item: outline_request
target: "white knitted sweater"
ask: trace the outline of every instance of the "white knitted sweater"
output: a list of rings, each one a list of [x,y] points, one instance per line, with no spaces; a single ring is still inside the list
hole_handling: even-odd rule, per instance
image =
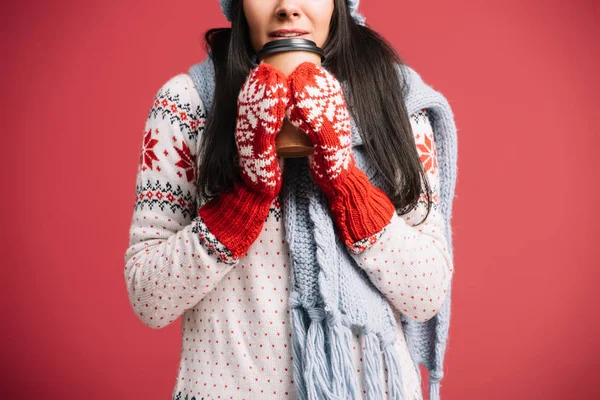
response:
[[[279,197],[274,200],[262,232],[245,257],[230,265],[217,261],[218,249],[203,247],[199,234],[210,234],[196,217],[200,204],[196,194],[196,146],[205,126],[206,112],[188,74],[180,74],[168,80],[157,93],[144,128],[137,172],[135,198],[124,272],[130,302],[136,315],[145,325],[156,329],[165,327],[182,317],[181,331],[182,337],[180,365],[171,399],[295,399],[288,302],[290,279],[289,250],[286,242]],[[453,273],[453,267],[444,235],[444,219],[438,209],[439,176],[432,129],[426,111],[422,110],[410,117],[418,152],[432,188],[434,205],[426,221],[418,226],[426,211],[426,200],[422,197],[417,208],[402,216],[395,214],[379,241],[355,257],[360,266],[366,270],[371,280],[395,309],[418,321],[426,321],[434,316],[443,302]],[[408,351],[401,325],[397,317],[398,335],[397,350],[401,355],[401,371],[407,400],[422,400],[420,372],[415,366]],[[364,344],[356,334],[353,350],[356,369],[362,372]],[[382,382],[387,381],[385,367],[381,375]]]

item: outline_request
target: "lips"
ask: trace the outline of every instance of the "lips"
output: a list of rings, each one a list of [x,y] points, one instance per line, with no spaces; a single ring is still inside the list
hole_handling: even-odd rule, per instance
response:
[[[300,34],[302,35],[288,36],[270,36],[270,40],[272,41],[273,40],[287,39],[294,38],[300,38],[308,36],[305,34]]]
[[[281,34],[285,35],[286,34],[298,34],[298,36],[303,36],[307,34],[308,34],[308,32],[304,30],[298,29],[280,29],[269,33],[270,38],[271,37],[280,37],[275,35]]]

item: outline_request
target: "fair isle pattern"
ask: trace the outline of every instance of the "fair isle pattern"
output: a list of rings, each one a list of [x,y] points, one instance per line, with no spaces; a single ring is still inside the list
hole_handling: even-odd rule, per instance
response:
[[[347,171],[352,164],[352,158],[350,121],[342,89],[338,81],[325,68],[319,68],[318,73],[313,75],[312,68],[315,64],[309,63],[301,63],[290,77],[290,85],[294,98],[292,103],[286,112],[289,122],[306,133],[315,145],[314,153],[308,157],[311,170],[318,180],[336,179],[343,171]],[[332,129],[321,130],[325,126]]]
[[[171,88],[163,88],[156,94],[153,106],[150,111],[148,118],[153,119],[162,118],[163,120],[168,119],[170,123],[178,123],[180,131],[186,133],[188,141],[195,141],[198,135],[204,131],[207,117],[204,109],[197,106],[194,108],[190,102],[181,100],[181,94],[173,92]]]
[[[149,203],[135,206],[130,232],[130,244],[125,255],[125,278],[130,301],[137,317],[146,325],[155,329],[166,327],[181,317],[181,358],[172,396],[173,400],[214,399],[255,400],[268,398],[295,399],[288,303],[290,279],[289,248],[285,240],[280,197],[274,200],[262,231],[245,256],[232,266],[221,262],[222,256],[211,250],[221,248],[213,241],[210,246],[200,240],[200,219],[182,207],[149,207]],[[395,216],[375,245],[356,257],[366,271],[370,279],[394,306],[413,319],[427,322],[445,293],[445,272],[436,262],[443,242],[434,243],[436,231],[441,230],[440,214],[431,213],[423,224],[416,226],[426,211],[426,203],[402,216]],[[159,181],[161,187],[179,188],[184,193],[196,196],[194,182],[188,181],[183,168],[176,165],[180,158],[174,148],[182,148],[182,140],[190,150],[196,149],[197,134],[186,131],[187,127],[175,119],[165,119],[154,113],[149,118],[144,132],[158,130],[154,147],[158,160],[153,161],[153,168],[138,168],[137,182],[148,182],[155,187]],[[422,400],[420,377],[408,350],[401,323],[397,321],[397,350],[400,354],[405,400]],[[179,101],[201,112],[187,117],[194,118],[203,115],[204,109],[188,74],[181,74],[169,80],[161,90],[176,95]],[[366,367],[363,355],[366,347],[362,336],[354,335],[352,345],[354,365],[362,377],[362,393],[366,395],[364,372]],[[422,143],[425,134],[432,132],[428,119],[411,117],[416,144]],[[382,368],[381,381],[387,382],[387,368]],[[432,185],[436,178],[429,173]]]
[[[210,232],[200,215],[198,215],[194,227],[192,228],[192,232],[198,235],[200,239],[206,248],[207,253],[210,255],[215,255],[217,262],[221,262],[230,265],[237,264],[238,258],[224,245]]]
[[[136,192],[134,210],[152,209],[158,206],[162,211],[166,206],[173,214],[178,210],[185,216],[193,215],[196,211],[195,194],[183,188],[196,179],[196,160],[185,141],[195,142],[198,135],[204,131],[206,120],[206,115],[200,105],[192,106],[191,101],[181,101],[181,94],[173,92],[171,88],[166,85],[160,88],[150,109],[142,143],[138,166],[139,171],[143,172],[155,170],[161,173],[160,159],[177,158],[172,164],[177,167],[176,174],[181,178],[185,177],[186,185],[169,182],[165,182],[157,177],[153,179],[138,179],[136,186]],[[165,125],[169,127],[177,124],[179,132],[183,133],[186,137],[181,139],[176,136],[169,137],[160,133]]]
[[[163,182],[159,179],[149,180],[136,184],[136,194],[134,204],[134,211],[141,211],[145,209],[152,210],[156,207],[161,210],[169,209],[173,213],[180,213],[187,217],[196,213],[196,198],[194,194],[188,190],[184,192],[181,185],[173,187],[171,182]]]
[[[258,67],[253,69],[241,89],[238,98],[238,109],[235,133],[242,175],[246,177],[245,182],[255,186],[280,187],[281,183],[281,172],[275,146],[275,137],[281,128],[286,107],[288,103],[287,92],[287,81],[272,73],[271,67],[267,64],[262,64]],[[260,140],[255,139],[258,134]]]
[[[349,246],[348,247],[352,254],[360,254],[377,242],[382,235],[383,235],[386,230],[385,226],[382,230],[367,238],[358,241]]]
[[[144,128],[136,179],[135,201],[129,235],[129,245],[125,254],[125,277],[130,302],[135,313],[144,324],[157,330],[173,322],[208,293],[232,265],[222,262],[222,258],[212,254],[211,243],[202,240],[198,227],[202,220],[195,216],[198,202],[195,181],[195,168],[190,168],[190,163],[195,163],[196,140],[205,127],[205,112],[189,76],[182,74],[174,77],[161,87],[156,95]]]

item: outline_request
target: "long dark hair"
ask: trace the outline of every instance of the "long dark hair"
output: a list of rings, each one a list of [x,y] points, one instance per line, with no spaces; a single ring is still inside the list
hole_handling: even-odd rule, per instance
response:
[[[431,190],[419,158],[403,96],[405,88],[404,78],[398,79],[397,65],[404,62],[387,41],[370,28],[357,24],[351,16],[345,0],[334,0],[334,8],[327,41],[323,47],[326,58],[322,65],[341,82],[346,80],[351,91],[346,97],[349,110],[360,132],[367,155],[392,188],[390,199],[402,215],[417,206],[422,192],[427,194],[427,214],[421,222],[426,219],[431,208]],[[204,35],[206,50],[211,52],[215,71],[215,91],[213,101],[201,140],[200,147],[201,166],[198,173],[197,185],[199,196],[210,199],[222,191],[231,191],[234,182],[240,182],[234,133],[237,113],[237,98],[240,90],[253,65],[255,51],[250,43],[249,28],[242,6],[242,0],[233,0],[231,14],[232,28],[211,28]]]

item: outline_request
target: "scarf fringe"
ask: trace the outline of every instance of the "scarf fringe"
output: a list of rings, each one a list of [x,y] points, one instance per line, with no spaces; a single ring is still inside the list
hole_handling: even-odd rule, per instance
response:
[[[398,354],[393,341],[383,344],[383,352],[385,361],[387,368],[388,394],[388,398],[391,400],[404,400],[402,376],[399,365]]]
[[[358,383],[356,369],[353,359],[351,345],[351,341],[353,336],[350,328],[342,323],[334,323],[329,330],[329,338],[331,345],[331,363],[333,376],[340,379],[333,379],[333,394],[343,397],[349,400],[358,400],[362,399],[361,390]]]
[[[329,379],[329,375],[324,344],[324,332],[322,322],[311,315],[311,319],[306,338],[304,363],[305,363],[304,377],[307,385],[308,393],[308,399],[313,400],[324,399],[323,395],[328,391],[327,387]],[[312,313],[309,310],[309,315]]]
[[[325,349],[325,341],[324,324],[325,310],[314,307],[307,310],[311,320],[306,339],[304,366],[304,378],[307,386],[308,400],[347,400],[347,396],[339,396],[333,393],[330,388],[332,378]]]
[[[304,320],[303,310],[299,305],[294,305],[291,310],[292,339],[293,361],[293,373],[298,400],[307,400],[308,398],[307,390],[302,371],[304,371],[304,345],[306,342],[306,328]]]
[[[348,325],[342,322],[342,316],[336,313],[335,317],[328,312],[325,320],[326,312],[320,308],[312,307],[306,311],[297,300],[291,310],[292,328],[292,343],[294,358],[294,377],[298,400],[362,400],[362,394],[358,381],[359,375],[353,361],[352,344],[353,333]],[[387,391],[389,400],[404,400],[402,379],[397,352],[392,339],[384,344],[375,331],[365,330],[363,334],[365,339],[365,383],[368,400],[384,400],[384,394],[380,378],[382,366],[382,353],[387,369]],[[431,383],[430,400],[439,400],[439,383]],[[327,357],[326,346],[327,339],[330,345],[330,358]],[[307,329],[304,317],[304,312],[308,312],[309,322]],[[292,298],[298,299],[292,294]]]
[[[380,347],[380,343],[376,333],[372,331],[369,331],[364,333],[365,341],[365,357],[366,371],[365,378],[367,397],[370,400],[383,400],[383,395],[380,377],[382,364]]]

